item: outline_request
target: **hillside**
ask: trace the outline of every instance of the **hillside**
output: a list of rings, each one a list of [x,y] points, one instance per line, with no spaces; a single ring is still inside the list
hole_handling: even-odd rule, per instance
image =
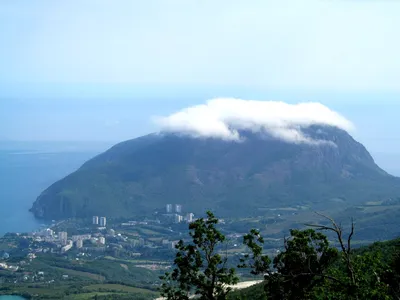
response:
[[[75,172],[50,186],[37,198],[31,210],[38,217],[46,219],[59,219],[69,217],[85,217],[93,215],[106,215],[112,217],[126,217],[162,211],[166,203],[181,203],[185,211],[202,212],[206,209],[211,209],[222,216],[245,216],[258,215],[267,209],[285,206],[334,207],[339,203],[342,208],[371,201],[383,201],[400,196],[400,181],[379,168],[363,145],[354,140],[347,132],[335,127],[319,126],[312,126],[304,129],[302,133],[319,143],[289,143],[261,133],[241,132],[243,140],[239,142],[208,138],[201,139],[173,134],[154,134],[120,143],[86,163]]]

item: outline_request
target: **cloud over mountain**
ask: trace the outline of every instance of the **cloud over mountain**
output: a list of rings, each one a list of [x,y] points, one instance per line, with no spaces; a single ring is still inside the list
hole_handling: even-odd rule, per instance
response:
[[[338,113],[319,103],[311,102],[295,104],[289,104],[284,102],[270,101],[245,100],[233,98],[216,98],[207,101],[206,104],[198,105],[183,109],[166,117],[154,117],[154,121],[160,126],[162,132],[169,132],[185,134],[195,137],[209,137],[240,141],[240,130],[249,130],[255,132],[265,132],[270,135],[288,142],[295,143],[318,143],[319,141],[313,140],[305,135],[301,130],[312,125],[323,125],[334,126],[347,131],[353,129],[353,124],[343,116]]]

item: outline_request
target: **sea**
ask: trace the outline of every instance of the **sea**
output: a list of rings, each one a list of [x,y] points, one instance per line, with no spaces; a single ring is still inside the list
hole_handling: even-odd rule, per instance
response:
[[[39,229],[47,225],[41,220],[37,220],[29,210],[33,203],[40,193],[53,183],[76,170],[86,161],[107,149],[111,143],[89,142],[0,142],[0,143],[0,237],[9,232],[28,232]]]

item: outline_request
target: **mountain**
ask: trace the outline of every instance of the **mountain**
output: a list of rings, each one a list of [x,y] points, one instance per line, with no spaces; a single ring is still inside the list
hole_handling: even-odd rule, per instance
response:
[[[323,126],[312,126],[302,129],[303,134],[316,143],[290,143],[271,136],[266,133],[240,132],[242,138],[240,142],[209,138],[196,138],[175,134],[153,134],[117,144],[107,151],[88,161],[75,172],[50,186],[37,198],[31,210],[37,217],[48,219],[60,219],[68,217],[85,217],[95,215],[106,215],[112,217],[128,217],[162,211],[167,203],[178,203],[183,205],[185,211],[200,213],[207,209],[213,210],[220,216],[249,216],[261,214],[265,209],[292,206],[324,207],[333,206],[350,206],[372,201],[382,201],[400,196],[400,180],[388,174],[377,166],[365,147],[353,139],[347,132],[335,127]]]

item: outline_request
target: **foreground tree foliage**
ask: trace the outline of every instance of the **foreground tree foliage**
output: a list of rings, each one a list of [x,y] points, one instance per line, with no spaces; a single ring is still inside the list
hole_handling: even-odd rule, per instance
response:
[[[267,293],[271,299],[306,299],[310,298],[314,288],[324,282],[326,278],[332,278],[328,273],[328,267],[338,258],[338,251],[334,248],[330,247],[326,236],[311,229],[301,231],[299,230],[291,230],[291,237],[285,240],[285,250],[281,252],[275,257],[271,266],[269,258],[261,254],[262,248],[263,240],[257,230],[252,230],[249,234],[244,237],[244,244],[248,246],[252,252],[252,257],[247,256],[243,260],[243,264],[238,267],[252,269],[252,275],[264,274],[267,284],[265,285]]]
[[[389,292],[389,293],[393,298],[394,299],[400,299],[400,241],[397,241],[396,245],[395,246],[396,249],[392,254],[390,258],[389,264],[389,268],[385,271],[382,277],[384,282],[388,284]]]
[[[242,258],[239,268],[246,269],[253,275],[263,275],[264,281],[260,284],[241,291],[232,292],[228,286],[239,282],[234,269],[226,267],[227,255],[221,256],[222,246],[226,237],[215,228],[219,220],[209,211],[207,220],[200,219],[189,226],[192,243],[180,241],[176,248],[175,269],[161,278],[164,280],[160,294],[170,300],[186,300],[192,297],[205,300],[262,300],[266,299],[279,300],[318,300],[322,299],[337,300],[347,299],[360,300],[373,300],[400,299],[400,241],[379,243],[359,249],[353,249],[352,240],[355,233],[354,223],[351,222],[350,233],[345,236],[343,228],[332,219],[324,215],[319,215],[327,220],[327,225],[307,224],[311,228],[303,230],[291,230],[289,238],[285,238],[283,250],[272,259],[263,253],[264,240],[259,231],[254,229],[244,236],[244,244],[251,252]],[[320,231],[328,232],[333,239],[333,245],[329,242],[328,237]]]
[[[251,268],[253,274],[264,274],[265,282],[265,290],[269,299],[393,299],[390,295],[391,286],[388,281],[384,281],[383,276],[393,281],[395,274],[388,274],[388,271],[378,252],[360,255],[352,249],[351,243],[354,232],[354,225],[352,221],[351,231],[345,240],[343,233],[343,229],[331,218],[321,215],[329,220],[330,225],[308,225],[317,229],[295,230],[291,230],[289,238],[285,239],[284,251],[280,253],[274,258],[272,266],[268,264],[269,258],[261,254],[263,241],[258,231],[254,230],[244,237],[244,242],[251,251],[252,255],[245,258],[241,267]],[[335,247],[331,246],[327,238],[320,230],[324,230],[334,233],[339,250]]]
[[[218,220],[211,212],[207,212],[207,219],[199,219],[189,225],[190,235],[192,239],[192,243],[186,243],[181,240],[176,247],[177,251],[176,257],[174,261],[175,268],[171,273],[167,273],[160,278],[164,281],[161,288],[161,295],[169,300],[188,300],[192,295],[197,295],[196,299],[209,300],[222,300],[227,299],[227,296],[231,289],[228,285],[236,284],[239,281],[234,268],[227,268],[227,256],[222,257],[218,250],[223,244],[226,238],[216,227]]]

